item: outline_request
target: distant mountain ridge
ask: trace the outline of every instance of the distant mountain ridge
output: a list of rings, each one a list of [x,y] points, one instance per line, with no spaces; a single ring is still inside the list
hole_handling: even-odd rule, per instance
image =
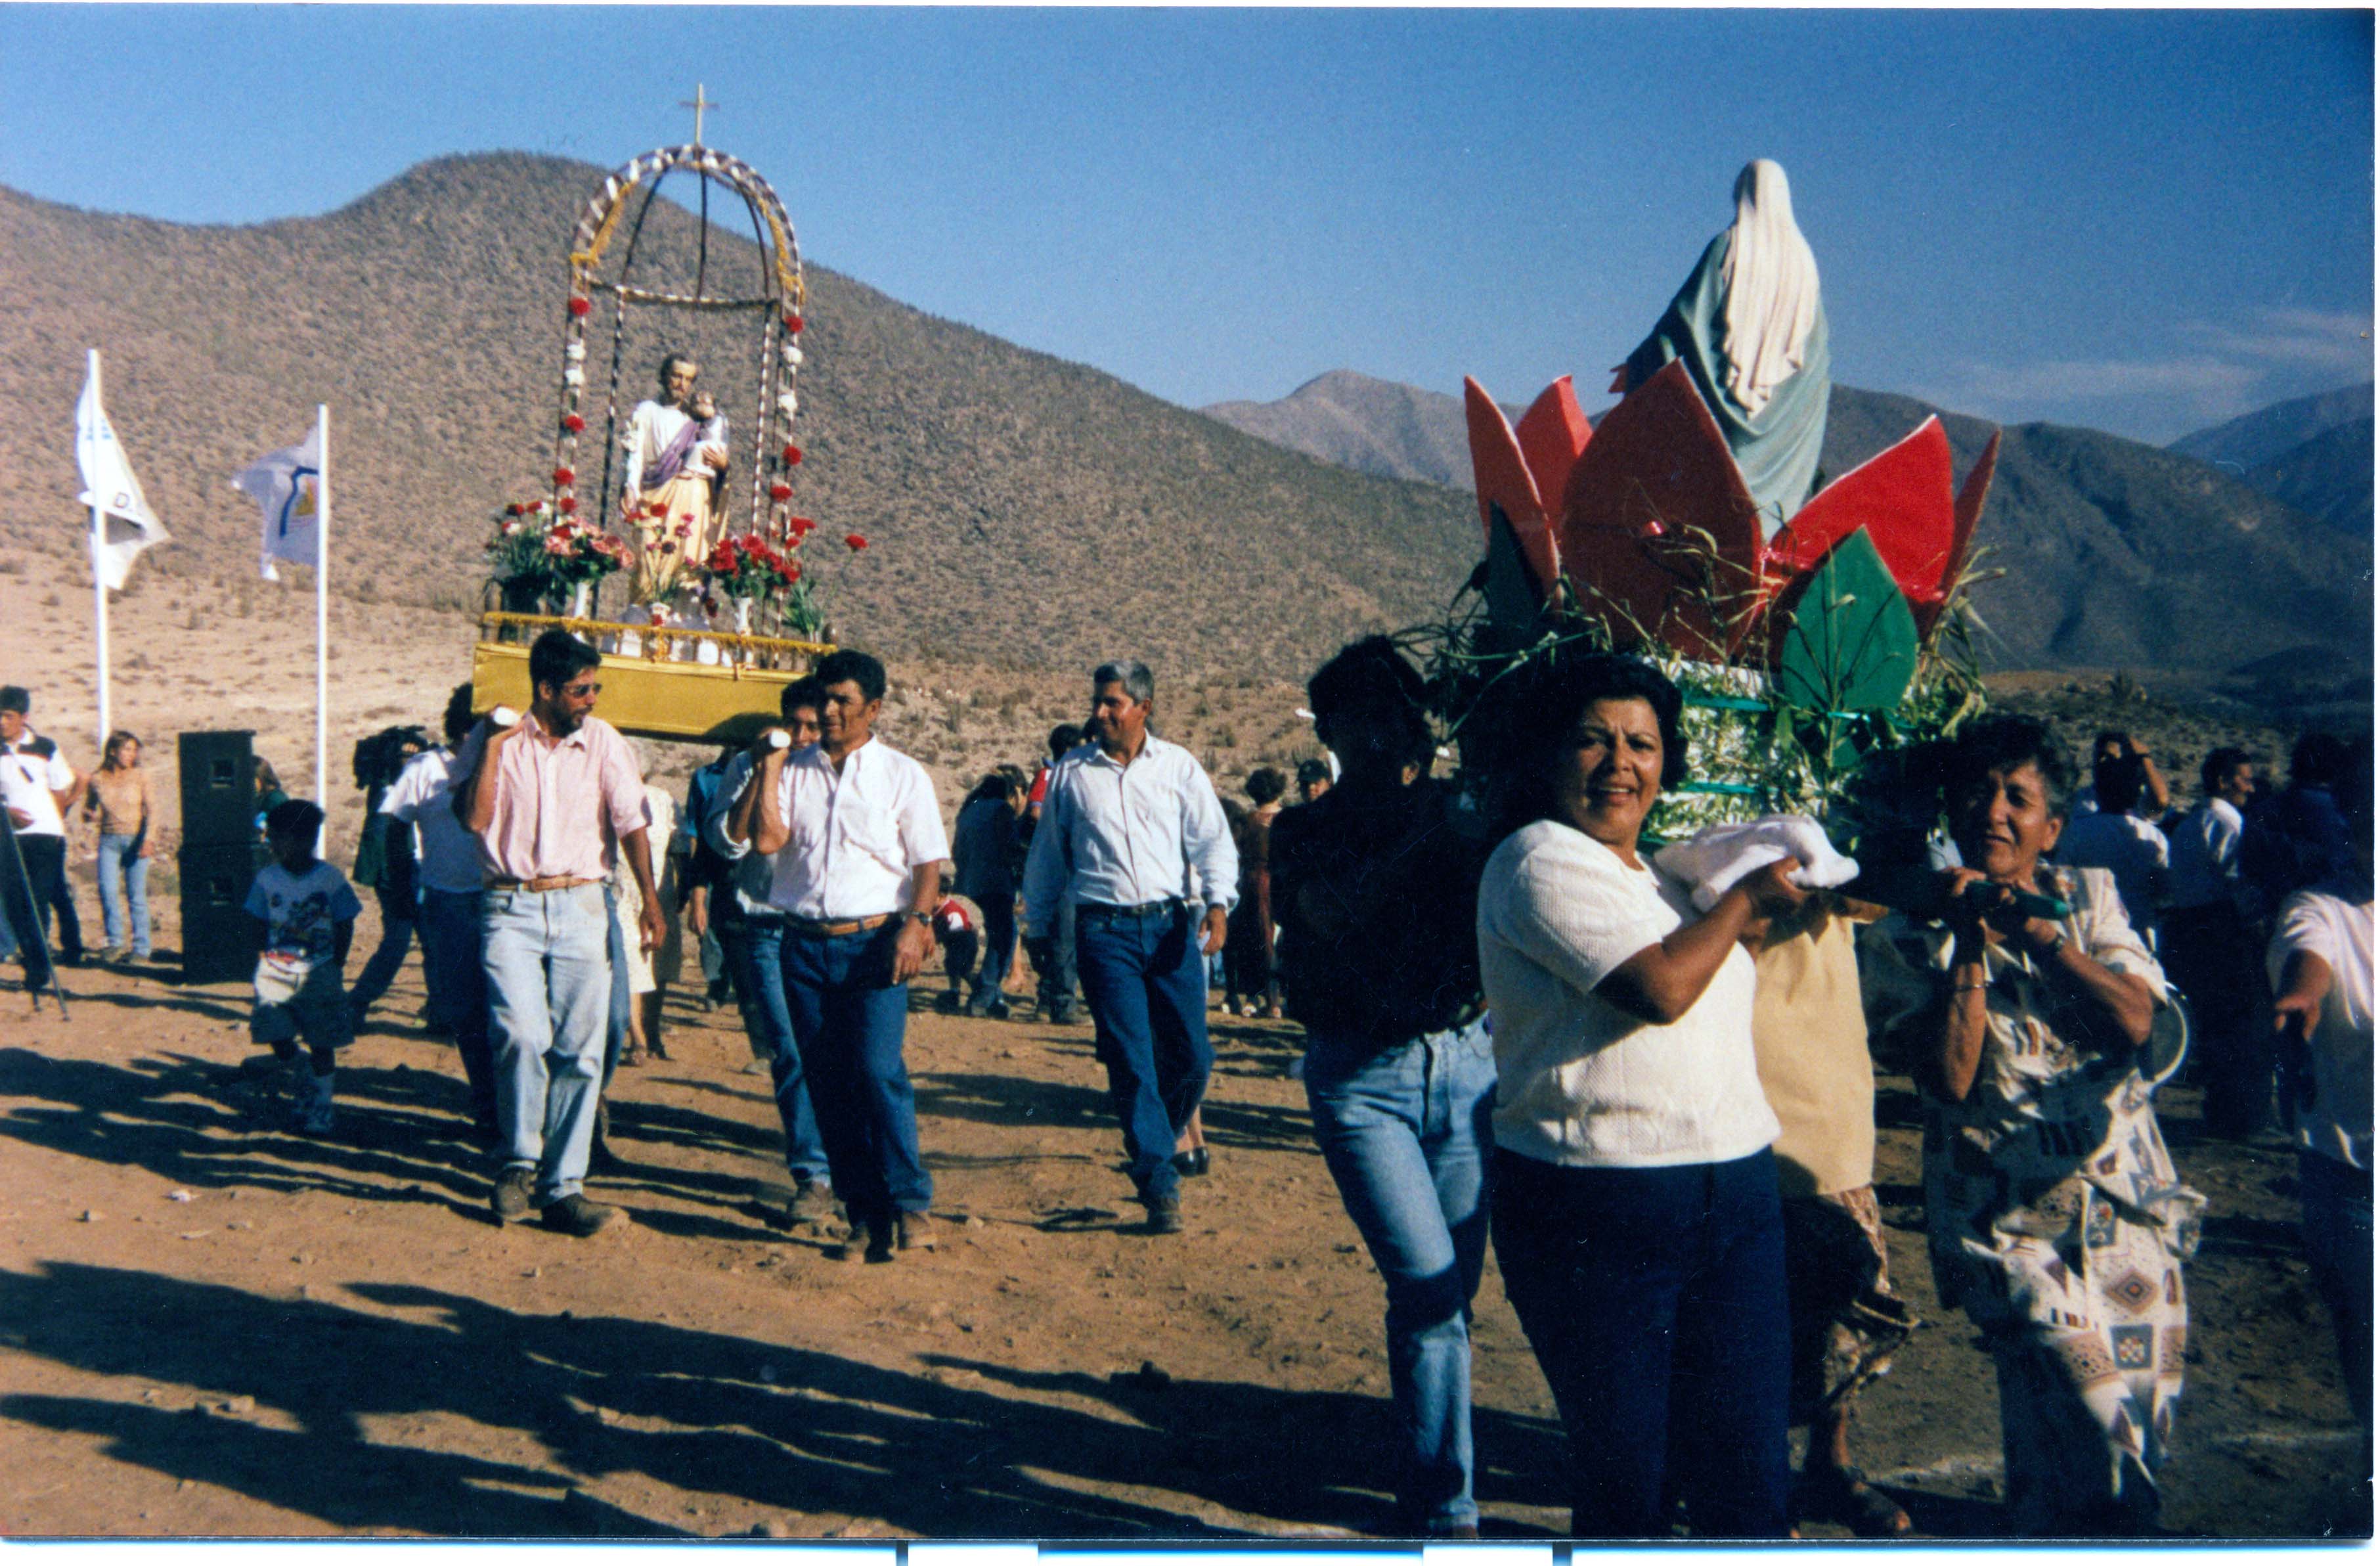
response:
[[[253,583],[258,520],[227,475],[309,428],[318,400],[333,407],[335,591],[427,602],[476,601],[490,516],[505,502],[543,492],[557,411],[565,252],[575,219],[606,171],[565,159],[502,153],[429,161],[328,215],[241,227],[194,226],[80,212],[0,188],[0,247],[9,283],[0,337],[0,542],[77,573],[81,527],[70,431],[87,346],[105,351],[110,416],[175,542],[139,566]],[[1126,652],[1172,678],[1197,672],[1299,678],[1351,635],[1420,620],[1444,605],[1477,556],[1469,500],[1446,490],[1362,476],[1241,434],[1100,373],[918,311],[827,268],[811,265],[796,437],[806,451],[795,504],[820,523],[808,563],[845,637],[881,651],[1029,667],[1082,667]],[[650,312],[624,363],[623,400],[643,396],[663,347],[691,347],[741,437],[749,431],[752,346],[710,316]],[[639,256],[688,261],[699,231],[693,214],[662,201],[641,231]],[[756,267],[751,242],[713,225],[710,265]],[[601,492],[600,420],[580,444],[581,496]],[[589,414],[602,407],[602,352],[589,348]],[[866,554],[844,551],[845,531],[868,537]]]
[[[2271,463],[2302,443],[2340,426],[2358,421],[2369,423],[2374,416],[2374,385],[2369,382],[2276,403],[2216,426],[2193,432],[2169,443],[2167,448],[2240,474]]]
[[[1341,466],[1378,476],[1469,490],[1473,482],[1461,401],[1447,395],[1339,369],[1316,377],[1274,402],[1231,401],[1207,406],[1198,411],[1259,439]],[[1517,419],[1522,409],[1512,407],[1507,416]]]
[[[2005,429],[1992,496],[1980,534],[1986,566],[2005,575],[1976,589],[1976,608],[1989,633],[1983,652],[1996,667],[2224,669],[2319,641],[2350,672],[2370,669],[2372,539],[2364,532],[2336,528],[2194,457],[2088,430],[2033,423]],[[1822,471],[1838,477],[1909,434],[1931,414],[1941,418],[1961,477],[1978,457],[1994,426],[1909,397],[1839,385],[1832,388]],[[1339,446],[1300,445],[1313,455],[1330,449],[1458,452],[1459,467],[1441,460],[1441,481],[1469,489],[1471,477],[1461,401],[1449,395],[1403,386],[1394,397],[1374,382],[1356,398],[1335,393],[1327,401],[1339,416],[1367,406],[1396,408],[1396,422],[1371,443],[1342,434]],[[1273,428],[1304,439],[1319,403],[1307,388],[1344,386],[1347,372],[1318,378],[1281,403],[1230,405],[1206,410],[1244,429]],[[1435,427],[1424,440],[1407,434],[1409,420]]]

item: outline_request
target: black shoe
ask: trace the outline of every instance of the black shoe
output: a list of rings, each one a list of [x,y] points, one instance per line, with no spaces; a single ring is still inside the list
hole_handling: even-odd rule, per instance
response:
[[[1053,1026],[1064,1026],[1073,1025],[1076,1018],[1076,1006],[1070,1001],[1061,1002],[1051,1008],[1049,1014],[1049,1020]]]
[[[531,1196],[534,1171],[528,1166],[515,1165],[504,1169],[495,1185],[492,1198],[492,1208],[502,1223],[515,1222],[526,1218],[532,1204]]]
[[[592,1201],[579,1194],[574,1193],[545,1206],[540,1218],[547,1228],[579,1238],[589,1237],[609,1225],[620,1216],[621,1208]]]
[[[1011,1015],[1011,1008],[1004,1000],[995,1000],[985,1008],[981,1014],[991,1020],[1008,1020]]]
[[[1172,1159],[1176,1170],[1183,1177],[1202,1177],[1209,1172],[1210,1159],[1208,1148],[1202,1146],[1176,1153]]]
[[[1148,1215],[1144,1232],[1153,1235],[1179,1234],[1183,1227],[1178,1198],[1172,1196],[1144,1198]]]

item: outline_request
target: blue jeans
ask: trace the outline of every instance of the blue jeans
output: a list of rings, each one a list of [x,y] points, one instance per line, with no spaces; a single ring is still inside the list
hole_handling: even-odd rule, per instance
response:
[[[2374,1241],[2373,1174],[2311,1150],[2300,1151],[2303,1245],[2316,1286],[2331,1310],[2350,1406],[2365,1428],[2368,1448],[2372,1425],[2372,1389]]]
[[[785,1138],[788,1172],[795,1182],[832,1184],[830,1167],[788,1003],[783,967],[783,920],[746,915],[735,922],[716,926],[744,1011],[744,1020],[759,1056],[769,1062],[779,1116]]]
[[[1386,1283],[1390,1389],[1400,1439],[1401,1473],[1396,1487],[1402,1528],[1425,1535],[1475,1524],[1469,1323],[1488,1242],[1488,1162],[1496,1078],[1491,1042],[1483,1020],[1379,1050],[1367,1040],[1308,1036],[1304,1077],[1317,1138],[1343,1201]]]
[[[1076,909],[1075,958],[1095,1026],[1095,1051],[1108,1072],[1110,1101],[1123,1126],[1131,1178],[1142,1200],[1172,1198],[1178,1193],[1179,1176],[1172,1161],[1177,1138],[1203,1097],[1213,1058],[1206,1024],[1206,960],[1199,949],[1198,926],[1184,904],[1140,915],[1116,916],[1085,904]]]
[[[797,1038],[832,1184],[855,1221],[887,1222],[898,1212],[926,1212],[933,1187],[918,1153],[914,1092],[902,1058],[908,1006],[907,985],[891,982],[893,951],[903,922],[897,919],[877,929],[841,936],[818,936],[784,926],[780,945],[780,967],[793,1038]]]
[[[1495,1159],[1492,1235],[1508,1292],[1565,1423],[1573,1483],[1572,1531],[1578,1537],[1668,1537],[1667,1480],[1674,1480],[1698,1537],[1785,1537],[1788,1527],[1787,1405],[1790,1354],[1782,1222],[1771,1153],[1723,1163],[1620,1168],[1560,1167],[1500,1148]]]
[[[411,946],[415,929],[416,907],[382,889],[375,889],[382,917],[382,934],[378,944],[347,992],[350,1005],[358,1018],[388,989],[397,975]]]
[[[1016,944],[1015,902],[1013,895],[1001,895],[982,904],[984,955],[981,968],[974,978],[970,1007],[978,1012],[1002,1000],[1002,986],[1010,969]]]
[[[581,1189],[598,1110],[612,983],[608,944],[612,922],[602,885],[589,884],[547,892],[487,891],[481,893],[482,969],[487,984],[493,1044],[498,1122],[507,1166],[536,1169],[535,1199],[543,1206]]]
[[[474,1118],[492,1127],[498,1123],[493,1057],[490,1040],[487,980],[483,968],[480,892],[457,892],[424,887],[419,922],[428,1002],[432,1019],[453,1036],[468,1082]]]
[[[127,904],[128,900],[131,946],[135,957],[146,959],[151,953],[151,925],[146,889],[150,860],[140,854],[140,837],[128,834],[102,834],[99,840],[98,880],[105,942],[112,949],[125,945]]]

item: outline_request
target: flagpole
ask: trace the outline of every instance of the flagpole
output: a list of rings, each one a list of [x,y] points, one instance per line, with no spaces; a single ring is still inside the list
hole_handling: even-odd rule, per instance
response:
[[[98,748],[103,760],[111,726],[108,595],[103,561],[104,546],[104,514],[95,491],[91,514],[91,558],[94,581],[96,633]],[[100,382],[101,364],[99,349],[88,349],[88,376],[96,398]]]
[[[316,854],[322,856],[326,847],[328,798],[327,788],[327,586],[331,556],[331,487],[328,480],[330,443],[327,405],[318,405],[317,446],[319,471],[317,477],[317,698],[315,802],[324,814],[324,825],[318,829]]]

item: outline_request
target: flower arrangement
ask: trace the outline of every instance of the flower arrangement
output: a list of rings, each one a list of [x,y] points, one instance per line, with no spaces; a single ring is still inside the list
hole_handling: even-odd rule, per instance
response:
[[[491,579],[506,590],[507,598],[534,596],[549,600],[563,600],[583,584],[592,585],[632,564],[632,551],[623,540],[588,526],[553,501],[508,504],[497,518],[484,549],[491,558]]]

